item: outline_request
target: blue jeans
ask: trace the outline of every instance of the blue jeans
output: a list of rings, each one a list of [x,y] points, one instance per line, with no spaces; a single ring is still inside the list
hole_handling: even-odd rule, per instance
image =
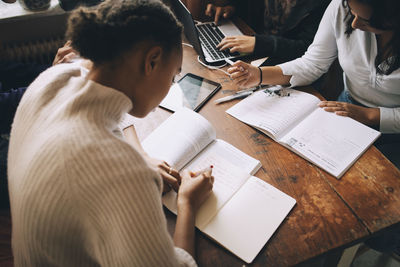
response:
[[[341,94],[338,97],[337,101],[340,102],[345,102],[361,106],[365,107],[364,105],[358,102],[352,98],[350,94],[347,90],[343,90]]]

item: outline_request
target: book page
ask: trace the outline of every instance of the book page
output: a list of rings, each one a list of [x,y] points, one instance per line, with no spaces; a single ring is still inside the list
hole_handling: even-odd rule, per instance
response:
[[[207,157],[212,154],[218,155],[219,158],[223,158],[231,164],[238,167],[243,171],[252,175],[253,175],[258,171],[261,166],[261,162],[258,160],[248,155],[240,150],[234,146],[220,139],[216,139],[205,148],[204,150],[199,153],[198,158]],[[197,161],[197,158],[193,160]]]
[[[310,94],[291,89],[285,88],[285,92],[284,97],[274,93],[269,93],[265,90],[257,92],[230,108],[226,112],[241,121],[259,129],[274,139],[278,139],[282,136],[315,109],[320,101],[318,98]]]
[[[322,168],[334,176],[339,178],[356,160],[379,136],[379,132],[360,123],[350,118],[336,115],[336,114],[324,111],[322,108],[318,108],[291,131],[287,134],[279,141],[285,144],[299,154]]]
[[[214,183],[212,192],[209,198],[201,206],[196,214],[196,226],[201,230],[211,219],[218,211],[232,196],[250,176],[250,175],[229,162],[227,161],[217,153],[207,153],[207,155],[203,154],[202,157],[197,158],[184,168],[194,172],[213,165],[212,175],[214,176]],[[174,192],[169,192],[163,196],[163,203],[167,208],[176,214],[177,210],[176,202],[177,194]]]
[[[197,113],[186,108],[182,108],[182,109],[174,113],[149,135],[142,143],[144,150],[152,157],[169,162],[167,163],[179,170],[186,164],[210,143],[216,138],[216,132],[210,123],[203,117]]]
[[[258,178],[253,176],[249,178],[245,184],[240,189],[214,217],[202,231],[208,235],[247,263],[251,263],[285,218],[296,203],[294,199],[272,186]]]

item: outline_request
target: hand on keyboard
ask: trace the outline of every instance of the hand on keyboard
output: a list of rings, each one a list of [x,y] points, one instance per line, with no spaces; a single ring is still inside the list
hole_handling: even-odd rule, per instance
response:
[[[232,54],[233,52],[248,53],[252,53],[254,52],[255,44],[255,37],[253,36],[246,36],[242,35],[244,36],[233,36],[225,37],[217,46],[218,49],[222,51],[229,50]]]
[[[234,13],[235,11],[235,7],[231,5],[227,5],[226,3],[221,3],[224,2],[228,2],[226,1],[213,1],[216,3],[212,3],[208,4],[206,9],[205,14],[210,17],[214,16],[214,22],[217,26],[219,21],[220,17],[227,18],[231,17]]]

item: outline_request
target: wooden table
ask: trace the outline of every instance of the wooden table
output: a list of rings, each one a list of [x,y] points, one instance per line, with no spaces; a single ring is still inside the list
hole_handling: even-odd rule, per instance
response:
[[[278,144],[266,136],[228,115],[225,111],[238,101],[234,101],[214,106],[213,100],[234,91],[235,87],[227,76],[218,70],[209,70],[197,63],[197,56],[193,49],[184,46],[183,74],[188,71],[223,84],[222,89],[200,110],[200,114],[210,121],[217,130],[217,137],[227,141],[251,156],[261,161],[262,167],[255,175],[261,179],[269,183],[297,200],[297,204],[250,266],[292,266],[325,253],[338,251],[364,240],[374,234],[400,224],[400,172],[374,147],[369,148],[366,152],[347,172],[339,181],[337,179]],[[196,237],[197,259],[199,266],[243,266],[245,263],[198,231]],[[0,266],[12,266],[10,242],[11,223],[8,211],[0,211]],[[158,108],[155,113],[151,113],[144,119],[138,120],[136,126],[139,138],[143,139],[165,119],[172,113]],[[166,210],[169,230],[173,232],[176,217]],[[301,89],[316,94],[310,87]]]
[[[400,224],[400,171],[374,147],[370,147],[343,177],[339,180],[280,145],[258,131],[233,118],[224,111],[239,101],[238,100],[218,105],[213,104],[213,100],[233,92],[236,88],[227,75],[220,71],[207,69],[197,62],[197,55],[192,48],[184,46],[183,74],[190,72],[222,84],[222,89],[199,111],[216,129],[218,138],[225,140],[251,156],[261,161],[262,167],[255,175],[296,199],[297,204],[250,266],[292,266],[328,252],[335,253],[364,240],[374,234]],[[244,266],[244,262],[198,231],[196,239],[198,265],[203,266]],[[144,119],[138,120],[136,127],[140,139],[144,138],[172,113],[159,109]],[[166,211],[170,233],[174,229],[176,217],[168,211]],[[312,93],[322,98],[313,88],[301,88],[301,90]]]

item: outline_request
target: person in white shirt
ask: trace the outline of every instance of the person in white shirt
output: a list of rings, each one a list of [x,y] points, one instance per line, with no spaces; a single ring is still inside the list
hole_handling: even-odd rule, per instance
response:
[[[349,96],[355,104],[338,101],[325,101],[320,104],[324,109],[342,116],[349,116],[367,125],[377,128],[383,133],[400,133],[400,22],[397,12],[400,8],[400,1],[396,0],[333,0],[325,12],[314,40],[303,57],[294,60],[277,66],[258,68],[239,61],[227,71],[240,87],[250,87],[261,83],[297,86],[309,85],[316,80],[329,69],[332,62],[337,58],[344,72],[345,95]]]
[[[180,72],[182,61],[182,26],[168,8],[158,0],[110,0],[95,8],[82,8],[71,13],[68,24],[67,38],[72,41],[71,45],[82,57],[90,60],[94,64],[85,76],[77,63],[57,65],[46,70],[32,83],[20,102],[11,130],[8,163],[8,174],[12,219],[12,243],[15,266],[195,266],[194,225],[196,211],[211,192],[214,179],[210,171],[195,177],[186,172],[180,175],[165,163],[158,164],[158,169],[146,161],[146,157],[132,132],[124,140],[120,125],[127,112],[136,117],[143,117],[156,107],[166,95],[176,74]],[[178,215],[173,241],[168,232],[161,202],[163,184],[161,176],[173,180],[178,179]]]
[[[344,90],[337,101],[323,101],[318,105],[328,111],[341,116],[347,116],[367,125],[378,129],[383,133],[381,142],[377,146],[384,154],[398,166],[400,157],[400,17],[398,13],[400,9],[400,0],[332,0],[323,17],[314,40],[306,52],[301,58],[276,66],[258,68],[242,62],[238,61],[228,71],[235,82],[242,87],[248,87],[260,84],[275,84],[297,86],[309,85],[316,80],[329,69],[332,62],[337,58],[344,72]],[[400,251],[400,230],[397,226],[394,230],[366,241],[369,246],[382,252]],[[391,151],[387,154],[386,147],[392,147]]]

